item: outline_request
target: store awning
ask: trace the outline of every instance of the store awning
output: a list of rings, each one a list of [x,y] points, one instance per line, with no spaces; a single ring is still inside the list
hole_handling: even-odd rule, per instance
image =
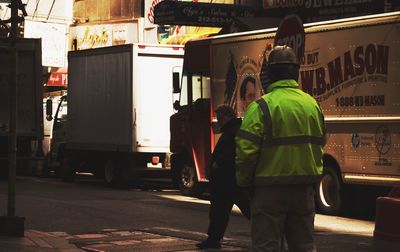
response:
[[[205,38],[214,35],[218,34],[220,32],[221,28],[215,27],[203,27],[187,26],[186,29],[186,33],[184,34],[171,35],[166,38],[161,40],[160,43],[163,44],[177,44],[184,45],[189,41],[201,38]]]
[[[218,27],[224,27],[232,22],[233,18],[240,17],[252,17],[257,15],[255,9],[249,6],[229,4],[220,4],[197,2],[166,1],[162,1],[155,6],[154,13],[154,23],[160,25],[182,25],[195,26]]]

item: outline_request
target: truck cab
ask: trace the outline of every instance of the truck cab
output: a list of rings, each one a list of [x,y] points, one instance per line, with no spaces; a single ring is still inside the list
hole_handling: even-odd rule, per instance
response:
[[[49,128],[50,132],[49,139],[49,145],[46,156],[44,168],[42,175],[47,176],[52,170],[59,174],[59,169],[58,169],[61,165],[65,156],[65,149],[67,129],[67,95],[63,95],[58,98],[48,98],[46,101],[46,120],[50,122],[50,126]],[[55,112],[53,112],[53,104],[55,104],[56,108]],[[56,100],[56,102],[53,101]]]
[[[210,159],[213,146],[213,139],[210,126],[212,122],[211,99],[211,80],[209,68],[209,58],[203,56],[208,56],[209,44],[207,40],[200,40],[188,43],[185,48],[185,56],[181,83],[174,82],[174,93],[179,94],[179,100],[175,101],[174,106],[176,113],[171,116],[170,123],[171,140],[170,147],[172,153],[171,158],[171,166],[174,180],[184,195],[194,196],[202,193],[205,188],[205,182],[208,182],[209,173],[207,169],[210,163]],[[193,59],[200,59],[193,63]]]

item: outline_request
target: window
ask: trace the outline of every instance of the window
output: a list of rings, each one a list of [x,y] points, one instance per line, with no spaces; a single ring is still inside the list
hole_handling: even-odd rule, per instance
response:
[[[59,123],[65,122],[67,119],[67,99],[66,97],[62,97],[57,111],[55,117],[55,126],[58,127],[59,125]]]
[[[192,82],[192,88],[191,92],[192,96],[192,101],[189,101],[192,103],[197,100],[200,99],[210,98],[210,77],[206,75],[196,74],[188,75],[184,72],[182,79],[181,89],[180,100],[180,105],[183,106],[188,105],[189,94],[188,91],[188,78],[191,78]]]

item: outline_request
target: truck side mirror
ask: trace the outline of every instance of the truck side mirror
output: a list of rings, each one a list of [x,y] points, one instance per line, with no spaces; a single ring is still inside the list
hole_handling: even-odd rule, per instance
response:
[[[178,111],[181,107],[180,104],[180,103],[177,99],[173,104],[173,108]]]
[[[172,74],[173,80],[173,93],[179,93],[180,91],[180,76],[179,72],[173,72],[173,76]]]
[[[53,115],[53,105],[52,98],[51,100],[50,98],[46,100],[46,119],[49,121],[53,120],[52,113]]]

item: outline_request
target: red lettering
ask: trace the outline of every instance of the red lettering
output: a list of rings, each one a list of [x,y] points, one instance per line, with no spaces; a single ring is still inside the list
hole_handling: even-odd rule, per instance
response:
[[[347,51],[344,55],[344,81],[345,81],[354,77],[355,75],[353,64],[350,53],[350,51]]]
[[[319,95],[320,95],[326,92],[326,89],[327,85],[325,79],[325,69],[323,67],[319,67],[321,68],[316,69],[316,94]]]
[[[366,69],[368,74],[372,74],[375,72],[377,65],[377,58],[376,49],[374,45],[373,44],[369,44],[366,48],[365,55],[365,63]]]
[[[364,72],[364,68],[365,68],[364,64],[363,53],[363,48],[364,47],[360,46],[356,48],[354,54],[354,60],[355,66],[354,71],[355,69],[355,74],[358,76],[363,74]]]
[[[154,25],[154,8],[158,3],[162,1],[163,0],[153,0],[151,6],[149,10],[149,14],[148,12],[147,17],[151,24],[152,22]]]
[[[313,95],[313,84],[314,70],[309,70],[305,71],[301,71],[301,74],[300,72],[302,87],[303,91],[311,95]]]
[[[333,88],[343,82],[342,72],[341,71],[341,66],[340,57],[337,57],[335,60],[328,63],[328,68],[330,80],[330,88]]]
[[[377,69],[377,73],[383,74],[387,74],[388,72],[388,62],[389,48],[388,46],[378,45],[378,52]]]

